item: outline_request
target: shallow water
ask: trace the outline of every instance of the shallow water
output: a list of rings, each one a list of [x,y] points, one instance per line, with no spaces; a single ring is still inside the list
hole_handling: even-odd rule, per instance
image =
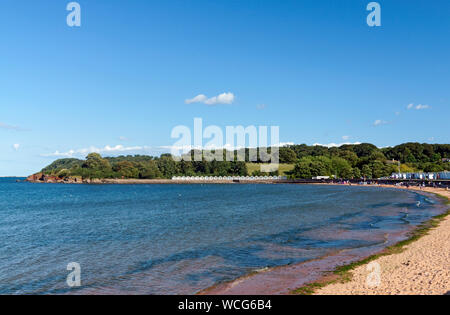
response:
[[[77,185],[16,183],[14,179],[0,179],[0,294],[20,294],[79,293],[102,294],[115,293],[138,294],[192,294],[219,282],[228,281],[262,268],[293,264],[320,257],[347,248],[364,248],[384,244],[389,235],[398,235],[444,210],[436,199],[411,192],[392,189],[339,186],[277,185]],[[71,261],[81,264],[82,287],[74,289],[67,286],[66,278],[69,273],[66,268]]]

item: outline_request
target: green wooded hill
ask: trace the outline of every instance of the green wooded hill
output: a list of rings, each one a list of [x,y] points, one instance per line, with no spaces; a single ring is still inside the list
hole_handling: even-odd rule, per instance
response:
[[[320,146],[296,145],[283,147],[279,149],[280,162],[290,177],[309,179],[315,176],[330,176],[335,175],[339,178],[379,178],[389,176],[400,168],[401,172],[413,172],[417,171],[434,172],[450,170],[450,144],[432,144],[406,143],[394,147],[378,148],[371,144],[365,143],[357,145],[346,145],[331,148]],[[43,174],[61,177],[106,178],[138,178],[147,179],[170,178],[174,176],[237,176],[262,175],[253,164],[264,163],[260,160],[249,161],[249,149],[234,152],[235,162],[204,161],[195,162],[185,161],[175,161],[169,153],[158,157],[138,155],[133,156],[103,157],[96,153],[91,153],[84,160],[71,158],[57,160],[42,170]],[[238,153],[245,154],[246,162],[240,162],[235,159]],[[271,174],[278,175],[278,171]],[[191,155],[196,154],[192,150]]]

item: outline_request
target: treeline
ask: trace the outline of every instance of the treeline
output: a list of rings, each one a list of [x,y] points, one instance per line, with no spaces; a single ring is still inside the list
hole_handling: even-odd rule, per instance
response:
[[[247,176],[246,162],[219,162],[215,161],[209,162],[204,160],[199,162],[175,161],[170,154],[164,154],[160,157],[155,157],[138,155],[134,156],[107,157],[103,158],[100,154],[92,153],[86,157],[86,160],[72,159],[61,159],[54,162],[42,170],[42,173],[62,178],[66,177],[99,178],[121,178],[144,179],[169,179],[175,176]]]
[[[450,169],[450,163],[444,160],[450,158],[450,144],[429,144],[407,143],[398,146],[380,149],[371,144],[347,145],[331,148],[320,146],[294,145],[279,148],[279,163],[296,165],[288,174],[292,178],[309,179],[316,176],[334,176],[338,178],[377,178],[386,177],[399,170],[403,172],[438,172]],[[93,153],[89,154],[85,160],[75,159],[59,159],[41,171],[45,174],[61,177],[106,178],[139,178],[146,179],[169,178],[176,176],[234,176],[263,175],[258,171],[248,175],[247,164],[239,161],[238,156],[244,156],[246,162],[263,163],[272,150],[267,150],[258,149],[258,153],[265,153],[262,160],[258,158],[254,159],[251,150],[247,149],[231,152],[223,152],[224,161],[227,154],[232,156],[232,162],[207,161],[204,157],[202,161],[175,161],[170,154],[164,154],[160,157],[155,157],[139,155],[133,156],[107,157],[103,158],[99,154]],[[205,156],[206,152],[190,151],[192,158],[196,155]],[[270,175],[278,175],[277,171]]]
[[[438,172],[450,169],[450,163],[444,160],[450,158],[450,145],[446,144],[432,144],[408,143],[396,146],[381,149],[371,144],[364,143],[357,145],[346,145],[331,148],[319,146],[295,145],[280,149],[280,161],[283,163],[291,163],[295,160],[295,168],[291,175],[296,178],[310,178],[316,176],[335,176],[348,179],[365,177],[368,178],[376,178],[387,177],[397,171],[406,172]]]

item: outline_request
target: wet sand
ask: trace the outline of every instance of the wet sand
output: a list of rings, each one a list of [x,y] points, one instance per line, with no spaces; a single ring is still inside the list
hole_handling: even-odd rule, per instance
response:
[[[367,288],[366,281],[368,274],[367,265],[354,270],[353,281],[343,284],[330,285],[315,293],[324,295],[335,294],[435,294],[445,294],[450,291],[450,218],[447,218],[440,226],[407,247],[406,251],[398,254],[383,257],[375,261],[381,265],[381,282],[379,287]],[[290,294],[294,290],[319,279],[326,280],[324,274],[339,266],[348,264],[382,251],[383,249],[396,243],[406,236],[407,232],[397,235],[391,235],[383,245],[366,248],[363,252],[359,249],[331,252],[324,258],[290,266],[285,266],[264,270],[228,283],[221,283],[198,294],[217,295],[240,295],[253,294],[257,295]],[[409,188],[413,190],[436,193],[450,198],[450,192],[443,189],[420,188]],[[376,185],[376,187],[383,187],[405,189],[401,187]]]

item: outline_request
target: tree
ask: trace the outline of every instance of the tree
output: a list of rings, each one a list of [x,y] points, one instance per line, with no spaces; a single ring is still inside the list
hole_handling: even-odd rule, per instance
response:
[[[426,163],[424,167],[424,172],[440,172],[444,171],[444,167],[442,165],[438,164],[430,163]]]
[[[353,150],[358,156],[359,157],[367,157],[371,155],[374,151],[378,151],[379,149],[375,146],[371,144],[366,143],[362,143],[364,144],[361,144],[353,146]]]
[[[295,166],[293,171],[292,174],[294,177],[295,178],[306,179],[310,179],[312,178],[310,166],[310,163],[302,159],[302,161],[298,162]]]
[[[248,172],[247,167],[245,162],[231,162],[230,164],[229,175],[240,176],[247,176],[248,174]]]
[[[297,155],[296,155],[295,151],[288,147],[280,147],[279,150],[280,163],[286,163],[288,164],[295,163],[297,159]]]
[[[367,164],[362,167],[362,173],[361,171],[363,177],[371,179],[373,175],[372,172],[372,168]]]
[[[313,160],[309,165],[310,173],[312,177],[322,176],[326,176],[330,175],[329,167],[322,161],[318,160]]]
[[[372,173],[374,178],[379,178],[383,177],[384,173],[383,163],[379,161],[375,161],[372,165]]]
[[[67,169],[71,169],[75,167],[80,167],[85,163],[81,160],[72,158],[67,158],[69,159],[59,159],[55,161],[48,166],[44,168],[41,172],[45,174],[48,174],[53,171],[59,172],[60,170]]]
[[[396,166],[391,164],[387,164],[380,161],[374,161],[372,165],[372,169],[373,177],[376,178],[388,177],[393,173],[397,172]]]
[[[358,179],[360,179],[362,177],[361,172],[359,168],[355,167],[354,169],[353,167],[353,178]]]
[[[431,157],[431,161],[436,162],[441,162],[442,158],[440,154],[438,153],[434,153]]]
[[[415,156],[411,153],[410,153],[404,158],[406,159],[404,159],[406,163],[412,163],[417,162],[417,160]]]
[[[226,161],[222,161],[222,162],[214,160],[210,163],[209,172],[214,175],[217,176],[227,176],[229,173],[229,171],[232,166],[231,162]]]
[[[332,162],[328,157],[322,156],[316,157],[312,156],[308,156],[302,158],[295,166],[293,171],[290,174],[296,178],[309,179],[313,177],[322,176],[327,176],[331,175]]]
[[[337,156],[342,158],[349,162],[352,167],[356,166],[358,162],[358,158],[357,154],[352,151],[348,150],[344,150],[338,152]]]
[[[332,168],[333,170],[339,178],[343,178],[348,179],[353,178],[353,170],[349,163],[345,159],[337,157],[333,157],[332,160]]]
[[[81,172],[83,177],[88,178],[108,178],[113,176],[112,168],[108,160],[102,158],[100,154],[96,153],[90,153],[86,158],[86,160],[81,167],[85,170]]]
[[[171,155],[162,155],[160,159],[157,160],[157,163],[158,167],[164,178],[171,178],[177,174],[178,173],[177,164],[174,160]]]
[[[111,169],[111,165],[110,164],[107,160],[102,158],[100,154],[96,153],[91,153],[86,157],[86,161],[84,165],[84,166],[92,170],[104,170]]]
[[[369,156],[369,160],[372,161],[381,161],[383,162],[387,160],[386,156],[381,152],[377,151],[375,151]]]
[[[412,173],[417,171],[414,167],[407,164],[401,164],[400,167],[400,171],[403,173]]]
[[[358,178],[363,175],[368,178],[389,176],[399,171],[396,163],[386,162],[392,160],[401,161],[401,172],[414,172],[418,171],[435,172],[441,171],[449,168],[450,164],[442,162],[442,158],[450,158],[450,144],[431,144],[407,143],[392,147],[379,149],[375,146],[367,143],[358,145],[346,145],[330,148],[322,146],[293,145],[280,148],[280,162],[289,163],[295,163],[295,169],[288,173],[297,178],[309,178],[316,176],[336,175],[342,178]],[[159,158],[144,155],[109,157],[103,158],[99,153],[90,153],[85,160],[73,159],[58,159],[42,170],[43,174],[63,177],[80,176],[84,178],[114,178],[120,176],[131,178],[170,178],[177,175],[188,176],[211,176],[246,175],[248,171],[244,162],[206,161],[192,162],[188,160],[178,162],[174,160],[170,154],[164,154]],[[236,157],[237,151],[227,152],[223,150],[222,154]],[[248,160],[250,149],[243,149],[239,152],[245,152]],[[194,156],[193,150],[185,156]],[[258,148],[259,153],[264,153],[264,149]],[[271,148],[267,148],[268,152],[270,157]],[[198,151],[200,156],[205,152]],[[257,161],[262,162],[261,158]]]
[[[117,172],[120,177],[129,178],[138,178],[139,176],[139,170],[137,167],[137,165],[131,162],[127,161],[121,161],[116,164],[113,168],[114,171]]]
[[[186,176],[194,176],[195,174],[194,168],[192,164],[192,162],[183,160],[182,159],[179,163],[179,170],[181,175]]]
[[[143,162],[138,165],[139,174],[139,178],[146,179],[152,179],[161,178],[162,174],[159,169],[155,161],[146,161],[148,162]]]

